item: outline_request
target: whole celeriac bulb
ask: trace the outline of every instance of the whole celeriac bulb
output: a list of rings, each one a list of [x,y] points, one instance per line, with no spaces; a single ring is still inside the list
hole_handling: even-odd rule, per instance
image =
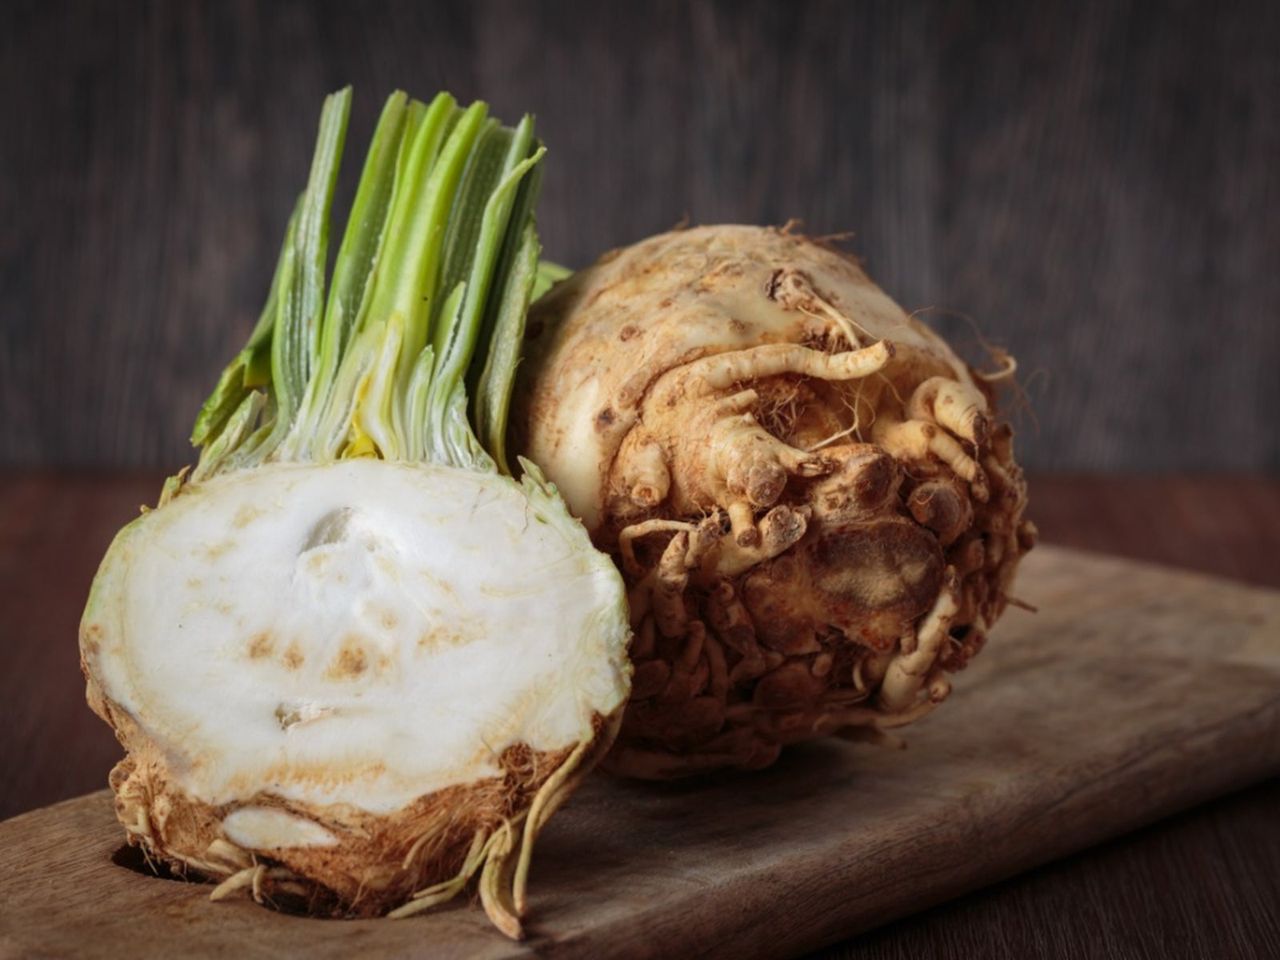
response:
[[[948,673],[966,665],[1004,609],[1018,561],[1034,542],[1035,528],[1023,518],[1027,487],[1012,454],[1012,429],[996,418],[991,382],[1010,371],[982,377],[960,360],[940,337],[889,299],[848,255],[784,229],[715,226],[669,232],[614,252],[555,287],[531,308],[516,402],[516,443],[558,487],[597,545],[615,556],[629,587],[634,683],[622,730],[606,765],[632,775],[667,778],[720,766],[758,767],[771,763],[786,743],[842,732],[870,736],[921,717],[948,696]]]

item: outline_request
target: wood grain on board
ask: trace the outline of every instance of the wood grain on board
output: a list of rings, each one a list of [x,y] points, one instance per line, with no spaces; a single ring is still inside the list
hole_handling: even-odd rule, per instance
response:
[[[490,929],[477,905],[460,902],[434,914],[404,921],[314,921],[269,912],[248,902],[210,903],[207,887],[147,876],[111,862],[122,843],[106,793],[96,793],[0,823],[0,956],[109,957],[126,941],[134,954],[346,957],[554,955],[563,957],[784,956],[819,946],[1103,840],[1227,791],[1280,772],[1280,593],[1098,555],[1041,546],[1027,561],[1017,591],[1040,612],[1011,611],[981,658],[959,678],[951,701],[905,734],[910,746],[899,751],[831,741],[797,747],[764,773],[658,785],[594,777],[547,829],[535,858],[528,943],[512,944]]]

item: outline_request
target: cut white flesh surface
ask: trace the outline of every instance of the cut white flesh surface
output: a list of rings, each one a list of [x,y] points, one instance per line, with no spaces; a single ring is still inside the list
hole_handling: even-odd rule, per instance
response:
[[[512,744],[553,752],[593,738],[592,718],[614,714],[628,696],[627,619],[620,577],[554,495],[534,483],[445,467],[363,459],[325,465],[273,464],[188,486],[169,504],[142,517],[120,534],[103,562],[82,626],[82,650],[90,680],[116,709],[124,711],[164,759],[171,781],[190,797],[213,806],[243,801],[265,792],[303,806],[337,804],[374,814],[390,814],[426,794],[502,774],[499,757]],[[284,815],[243,811],[223,825],[253,847],[325,845],[334,842],[323,829]]]

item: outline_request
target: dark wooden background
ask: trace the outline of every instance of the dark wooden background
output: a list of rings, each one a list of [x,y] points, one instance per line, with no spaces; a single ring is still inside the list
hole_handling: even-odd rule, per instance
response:
[[[383,97],[397,85],[423,97],[440,88],[490,100],[501,117],[534,110],[550,150],[541,220],[548,254],[572,265],[681,220],[778,222],[799,216],[813,232],[856,230],[853,246],[887,290],[909,308],[931,308],[944,329],[972,343],[970,323],[1018,354],[1035,411],[1021,438],[1025,460],[1038,469],[1274,469],[1280,466],[1280,266],[1280,3],[1049,2],[538,3],[509,0],[443,3],[167,2],[5,2],[0,10],[0,465],[170,466],[187,460],[186,433],[205,390],[252,324],[294,194],[302,186],[322,94],[350,81],[358,92],[349,150],[366,138]]]

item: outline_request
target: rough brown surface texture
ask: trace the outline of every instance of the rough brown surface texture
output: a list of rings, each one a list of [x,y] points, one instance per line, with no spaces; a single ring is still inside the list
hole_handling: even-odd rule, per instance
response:
[[[612,555],[627,582],[636,680],[608,770],[662,780],[729,766],[755,770],[774,762],[784,744],[863,729],[900,727],[928,714],[950,694],[948,677],[977,653],[1010,600],[1018,561],[1037,539],[1034,524],[1023,519],[1028,491],[996,399],[1016,365],[1008,355],[992,355],[981,370],[968,367],[930,329],[888,298],[852,259],[820,241],[785,229],[719,225],[672,230],[610,254],[556,286],[531,309],[513,408],[513,445],[555,484],[596,545]]]

